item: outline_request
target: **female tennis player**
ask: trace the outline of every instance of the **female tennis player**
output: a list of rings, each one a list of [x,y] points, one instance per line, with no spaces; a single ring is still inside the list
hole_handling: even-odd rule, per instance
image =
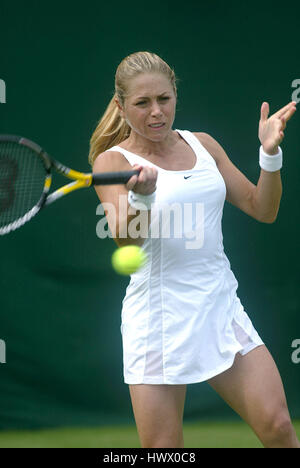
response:
[[[273,223],[277,217],[282,191],[280,171],[282,164],[282,152],[280,147],[287,122],[296,111],[296,102],[291,102],[269,117],[269,103],[262,103],[259,125],[259,139],[261,143],[259,159],[261,170],[257,186],[252,184],[230,160],[221,146],[208,134],[173,129],[177,99],[176,80],[173,70],[157,55],[147,52],[139,52],[127,56],[117,68],[115,79],[115,94],[92,135],[89,159],[95,172],[140,169],[140,174],[131,178],[126,186],[97,186],[96,190],[101,202],[112,203],[118,216],[115,240],[119,246],[127,244],[141,245],[148,255],[148,263],[131,276],[123,303],[121,328],[123,344],[124,378],[129,387],[133,410],[142,447],[184,447],[182,423],[187,384],[207,381],[218,393],[249,425],[265,447],[300,447],[289,413],[281,379],[273,359],[245,311],[236,293],[238,284],[223,249],[221,222],[225,199],[259,222]],[[185,214],[182,235],[161,235],[165,220],[158,224],[165,205]],[[139,221],[143,212],[151,226],[130,235],[128,227],[133,220]],[[113,221],[108,209],[107,216],[109,226]],[[118,234],[125,231],[127,238]]]

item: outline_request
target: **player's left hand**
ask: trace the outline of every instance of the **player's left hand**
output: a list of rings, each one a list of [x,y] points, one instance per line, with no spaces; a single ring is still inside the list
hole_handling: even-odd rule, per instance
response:
[[[286,122],[292,117],[296,110],[296,101],[292,101],[269,117],[269,104],[264,101],[261,107],[261,112],[259,124],[259,130],[258,135],[264,151],[268,154],[272,155],[278,153],[278,147],[282,141],[284,137],[284,130],[286,126]]]

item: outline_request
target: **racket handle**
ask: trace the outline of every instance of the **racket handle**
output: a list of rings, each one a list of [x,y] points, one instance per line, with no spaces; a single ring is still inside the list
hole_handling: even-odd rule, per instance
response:
[[[141,172],[138,170],[131,170],[133,171],[111,172],[95,174],[92,175],[92,185],[101,185],[122,184],[126,184],[130,178],[134,175],[137,175]]]

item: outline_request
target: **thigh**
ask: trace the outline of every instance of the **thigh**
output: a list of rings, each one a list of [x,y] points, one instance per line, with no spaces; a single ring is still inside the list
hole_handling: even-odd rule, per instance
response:
[[[243,356],[237,353],[233,366],[228,370],[207,381],[233,409],[250,425],[257,434],[260,434],[269,423],[280,413],[288,412],[287,404],[284,390],[281,378],[276,365],[271,355],[265,346],[261,345]]]
[[[156,385],[140,384],[138,385],[129,385],[130,394],[131,398],[134,415],[141,443],[143,447],[178,447],[183,446],[182,424],[186,391],[186,385]]]

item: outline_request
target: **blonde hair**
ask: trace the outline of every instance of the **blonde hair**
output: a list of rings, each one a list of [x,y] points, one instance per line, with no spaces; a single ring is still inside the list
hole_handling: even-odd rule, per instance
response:
[[[126,139],[130,134],[130,128],[125,119],[121,117],[118,106],[115,101],[116,98],[123,107],[127,95],[128,81],[142,73],[160,73],[166,76],[169,80],[173,88],[175,96],[177,96],[176,77],[174,72],[165,61],[155,54],[150,52],[138,52],[130,55],[123,59],[116,70],[115,79],[115,93],[103,115],[99,121],[94,131],[90,140],[89,163],[92,165],[99,154],[105,151],[113,146],[117,145]]]

